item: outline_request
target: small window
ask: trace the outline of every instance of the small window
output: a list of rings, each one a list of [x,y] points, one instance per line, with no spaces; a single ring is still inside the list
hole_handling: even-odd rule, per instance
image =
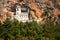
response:
[[[19,11],[18,7],[17,10],[18,11]]]

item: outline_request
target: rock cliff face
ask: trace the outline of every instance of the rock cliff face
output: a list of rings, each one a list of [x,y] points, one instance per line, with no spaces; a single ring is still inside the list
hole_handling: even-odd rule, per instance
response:
[[[0,22],[1,20],[5,20],[7,17],[10,17],[13,16],[13,14],[14,12],[13,13],[11,8],[15,6],[15,4],[20,4],[21,6],[22,4],[26,4],[30,8],[30,14],[32,18],[34,18],[34,19],[39,19],[42,18],[42,14],[43,14],[43,12],[47,11],[47,12],[49,12],[48,10],[45,10],[45,9],[50,6],[51,8],[53,8],[53,13],[54,15],[60,15],[60,12],[59,11],[60,11],[60,0],[4,0],[2,1],[2,0],[0,1],[0,4],[1,6],[0,6],[0,11],[1,11],[0,15],[2,14],[5,14],[5,15],[2,15],[4,18],[1,19],[1,16],[0,16]],[[6,16],[6,17],[3,16]],[[2,9],[3,8],[3,9]],[[4,10],[5,10],[5,11]],[[8,15],[7,15],[8,14]],[[4,18],[5,18],[5,19]]]

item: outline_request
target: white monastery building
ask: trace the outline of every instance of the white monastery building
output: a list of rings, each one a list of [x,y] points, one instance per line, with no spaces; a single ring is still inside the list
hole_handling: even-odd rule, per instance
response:
[[[19,21],[25,22],[29,20],[29,16],[28,18],[29,14],[29,9],[25,8],[26,7],[17,6],[16,9],[16,15],[14,15],[14,18],[18,20]]]

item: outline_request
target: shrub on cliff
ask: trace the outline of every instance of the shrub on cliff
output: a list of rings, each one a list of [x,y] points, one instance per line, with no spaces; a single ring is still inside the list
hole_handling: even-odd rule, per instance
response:
[[[44,36],[46,39],[46,37],[50,39],[51,40],[55,40],[56,37],[56,40],[59,36],[60,38],[59,34],[60,36],[60,25],[59,24],[55,26],[51,23],[45,23],[45,24],[41,26],[40,24],[36,24],[38,23],[34,21],[32,22],[28,22],[22,23],[24,22],[19,22],[16,20],[12,21],[9,19],[8,19],[3,23],[5,24],[1,24],[0,22],[0,37],[5,39],[6,40],[42,40]]]

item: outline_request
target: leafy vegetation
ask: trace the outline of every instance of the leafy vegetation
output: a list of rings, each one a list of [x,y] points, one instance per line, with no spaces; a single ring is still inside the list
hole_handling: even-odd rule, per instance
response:
[[[43,25],[37,24],[37,22],[32,21],[34,22],[28,22],[22,23],[24,22],[19,22],[16,20],[12,21],[9,19],[8,19],[3,23],[5,24],[0,23],[0,38],[3,38],[5,40],[60,40],[60,25],[59,24],[55,25],[54,25],[51,23],[47,23]]]

